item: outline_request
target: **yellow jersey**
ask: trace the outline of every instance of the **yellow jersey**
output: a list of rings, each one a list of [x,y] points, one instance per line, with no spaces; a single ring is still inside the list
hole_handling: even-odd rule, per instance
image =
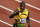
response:
[[[28,10],[26,9],[24,9],[23,12],[19,12],[19,14],[13,17],[18,20],[18,24],[20,20],[20,18],[26,19],[28,15]],[[19,11],[22,9],[18,8]]]

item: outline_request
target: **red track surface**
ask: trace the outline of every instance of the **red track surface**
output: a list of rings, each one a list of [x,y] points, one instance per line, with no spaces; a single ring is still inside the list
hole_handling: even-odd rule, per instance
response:
[[[14,0],[1,0],[0,2],[0,6],[1,5],[10,9],[13,10],[19,7],[19,2],[18,2]],[[12,13],[2,8],[0,8],[0,20],[2,20],[8,23],[13,25],[14,21],[13,19],[9,19],[9,15]],[[26,9],[28,9],[30,13],[30,17],[39,21],[40,21],[40,11],[28,6],[26,6]],[[30,0],[32,1],[26,0],[28,1],[25,0],[26,3],[39,7],[40,7],[39,4],[40,6],[39,0]],[[40,23],[35,22],[31,20],[30,22],[31,26],[32,27],[40,27]],[[0,22],[0,27],[12,27],[5,24]],[[27,27],[27,22],[25,26],[26,27]],[[23,1],[24,0],[22,0],[22,1]],[[36,3],[36,4],[35,5],[35,3]]]

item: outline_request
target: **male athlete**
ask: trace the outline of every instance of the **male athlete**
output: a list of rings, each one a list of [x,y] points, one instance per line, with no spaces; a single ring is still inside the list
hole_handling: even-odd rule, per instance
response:
[[[9,16],[10,19],[14,17],[15,19],[15,24],[14,22],[13,27],[25,27],[25,24],[27,20],[28,26],[29,27],[30,27],[30,21],[29,16],[29,12],[26,8],[25,10],[25,2],[21,1],[23,2],[20,2],[20,7],[12,11],[14,12]]]

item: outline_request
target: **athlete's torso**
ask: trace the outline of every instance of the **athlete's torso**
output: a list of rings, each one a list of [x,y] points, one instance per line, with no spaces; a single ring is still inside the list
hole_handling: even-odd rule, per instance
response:
[[[24,9],[23,12],[19,12],[19,14],[13,17],[18,20],[18,24],[19,22],[20,24],[21,20],[25,20],[24,23],[26,22],[26,19],[28,15],[28,10],[26,9]],[[19,7],[18,10],[21,10]]]

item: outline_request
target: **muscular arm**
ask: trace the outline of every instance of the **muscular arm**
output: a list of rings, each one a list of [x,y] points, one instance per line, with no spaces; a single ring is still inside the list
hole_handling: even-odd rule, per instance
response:
[[[18,10],[16,9],[12,11],[14,12],[10,14],[9,18],[13,18],[14,16],[18,14]]]
[[[28,26],[29,27],[30,27],[30,24],[29,13],[28,14],[27,20]]]

